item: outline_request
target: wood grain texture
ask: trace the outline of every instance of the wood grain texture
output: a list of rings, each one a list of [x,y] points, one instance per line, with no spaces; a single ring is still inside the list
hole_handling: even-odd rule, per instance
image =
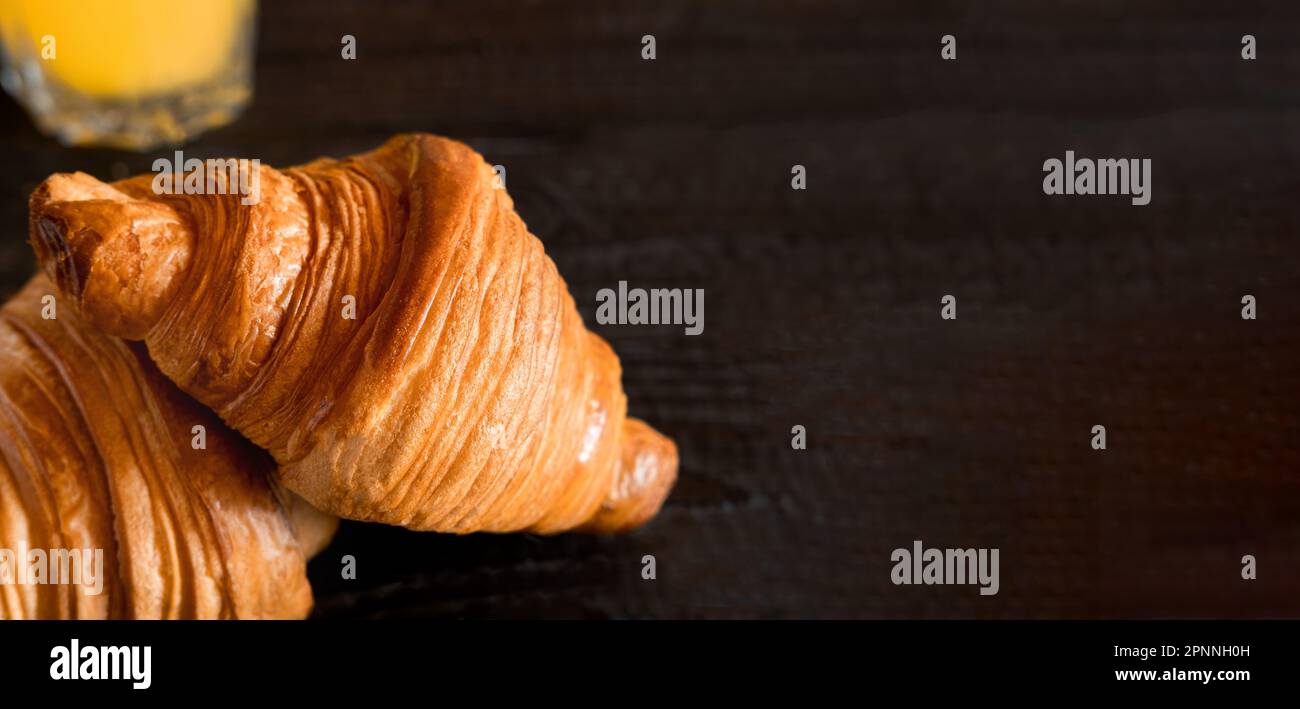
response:
[[[682,479],[659,519],[630,537],[436,536],[350,523],[311,568],[319,617],[1292,617],[1300,615],[1300,210],[1296,187],[1300,173],[1300,7],[1290,3],[960,2],[628,2],[412,2],[263,2],[255,103],[238,122],[185,147],[191,155],[241,155],[280,165],[372,147],[395,131],[426,130],[464,139],[508,170],[508,187],[592,324],[595,290],[617,283],[706,289],[705,335],[685,338],[679,328],[597,327],[622,356],[631,411],[678,440]],[[38,136],[17,106],[0,104],[0,217],[11,237],[0,242],[0,277],[12,292],[32,269],[24,234],[26,193],[50,171],[80,169],[105,177],[148,170],[154,156],[61,148]],[[1070,148],[1082,155],[1151,157],[1155,199],[1142,209],[1117,198],[1050,199],[1041,194],[1041,162]],[[1001,593],[980,598],[971,587],[893,587],[888,553],[917,539],[936,546],[1001,548]],[[959,61],[939,61],[939,36],[959,37]],[[1241,34],[1258,36],[1259,60],[1239,60]],[[1258,556],[1259,580],[1239,580],[1240,556]],[[1090,427],[1107,425],[1109,451],[1089,450]],[[808,166],[808,191],[789,189],[791,164]],[[959,297],[959,320],[939,320],[939,298]],[[790,450],[791,425],[808,426],[809,450]],[[1259,320],[1239,319],[1242,294],[1258,297]],[[340,35],[357,36],[358,60],[339,59]],[[338,558],[356,555],[359,579],[340,580]],[[641,35],[657,35],[658,60],[640,60]],[[640,579],[641,555],[657,556],[658,580]]]

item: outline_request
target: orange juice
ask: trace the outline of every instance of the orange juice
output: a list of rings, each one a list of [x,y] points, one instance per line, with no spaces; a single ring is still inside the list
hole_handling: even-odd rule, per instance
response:
[[[251,57],[251,34],[255,0],[0,0],[0,40],[4,45],[6,63],[5,86],[25,104],[42,127],[50,126],[69,142],[95,142],[93,132],[107,128],[109,132],[136,136],[122,141],[109,136],[107,143],[139,143],[149,130],[148,121],[158,121],[161,138],[174,140],[192,134],[191,126],[206,127],[228,120],[247,98]],[[205,104],[202,115],[168,115],[157,106],[143,104],[170,96],[173,110]],[[224,98],[207,101],[198,94],[204,86],[224,91]],[[62,115],[40,115],[41,110]]]

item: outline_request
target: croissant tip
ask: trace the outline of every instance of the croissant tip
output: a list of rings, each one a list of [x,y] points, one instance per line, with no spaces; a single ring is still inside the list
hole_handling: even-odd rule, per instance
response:
[[[29,198],[28,241],[44,271],[63,293],[77,298],[81,296],[90,267],[90,255],[102,240],[102,235],[92,228],[81,228],[74,236],[66,213],[68,204],[86,199],[88,195],[98,195],[110,187],[85,172],[53,173],[35,188]],[[86,242],[79,247],[71,242],[75,239]]]
[[[79,299],[84,289],[84,274],[90,269],[86,257],[93,248],[79,251],[72,248],[67,237],[68,227],[66,221],[52,213],[32,211],[29,221],[29,242],[44,272],[62,293]],[[99,237],[95,232],[87,230],[83,236],[89,241],[98,243]]]
[[[41,183],[29,198],[29,241],[41,266],[61,293],[75,300],[89,323],[105,332],[129,339],[141,339],[166,307],[188,262],[193,240],[193,225],[178,211],[164,202],[139,198],[115,186],[80,172],[54,174]]]
[[[678,451],[674,441],[638,419],[628,418],[624,422],[622,455],[616,481],[607,498],[595,516],[582,527],[584,531],[600,533],[625,533],[642,525],[658,514],[676,481],[679,462]]]

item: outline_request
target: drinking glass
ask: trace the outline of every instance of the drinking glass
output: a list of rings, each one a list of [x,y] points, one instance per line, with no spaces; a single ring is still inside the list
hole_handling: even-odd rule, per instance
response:
[[[256,0],[0,0],[0,84],[25,107],[41,130],[67,144],[100,145],[139,150],[180,143],[200,132],[233,121],[251,97]]]

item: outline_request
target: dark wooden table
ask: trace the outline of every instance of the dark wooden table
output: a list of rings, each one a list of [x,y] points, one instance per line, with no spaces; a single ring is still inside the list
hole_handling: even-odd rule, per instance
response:
[[[263,2],[255,102],[239,121],[186,146],[192,154],[246,156],[281,165],[368,148],[396,131],[426,130],[464,139],[508,170],[508,186],[592,324],[597,289],[617,284],[706,289],[705,334],[686,338],[679,328],[598,327],[622,356],[631,410],[678,440],[682,478],[660,517],[630,537],[441,536],[349,523],[311,569],[319,617],[1268,617],[1300,615],[1300,24],[1294,3],[962,2],[689,2]],[[12,293],[33,269],[24,239],[26,192],[50,171],[81,169],[103,177],[148,170],[155,156],[62,148],[39,135],[15,103],[0,101],[1,286]],[[1155,198],[1144,208],[1118,198],[1048,198],[1041,192],[1042,162],[1072,149],[1081,155],[1152,158]],[[1001,593],[981,598],[972,587],[897,587],[890,582],[890,552],[917,539],[936,547],[999,547]],[[940,61],[940,35],[958,36],[958,61]],[[1259,59],[1240,59],[1240,35],[1257,35]],[[939,319],[940,297],[958,296],[958,320]],[[790,189],[791,165],[807,166],[808,190]],[[356,555],[358,579],[340,579],[339,557]],[[1258,580],[1239,578],[1244,553],[1258,557]],[[1108,427],[1108,450],[1090,449],[1092,425]],[[341,35],[357,37],[358,60],[340,59]],[[1258,320],[1239,318],[1243,294],[1258,298]],[[791,450],[791,426],[807,426],[808,450]],[[657,36],[657,60],[640,59],[643,34]],[[656,555],[658,579],[641,579],[642,555]]]

